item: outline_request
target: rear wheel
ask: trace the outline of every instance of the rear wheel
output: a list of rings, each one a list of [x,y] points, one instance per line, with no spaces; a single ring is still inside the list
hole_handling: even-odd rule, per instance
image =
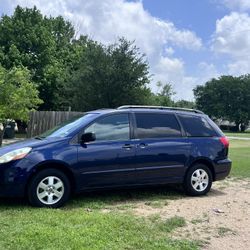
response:
[[[56,208],[60,207],[65,204],[65,202],[69,199],[70,193],[70,184],[68,179],[66,175],[62,172],[56,169],[44,169],[36,174],[31,181],[28,187],[28,198],[31,205],[38,207],[47,207]]]
[[[184,188],[187,194],[194,196],[203,195],[210,191],[212,184],[212,174],[210,170],[206,165],[202,164],[196,164],[189,169],[184,182]]]

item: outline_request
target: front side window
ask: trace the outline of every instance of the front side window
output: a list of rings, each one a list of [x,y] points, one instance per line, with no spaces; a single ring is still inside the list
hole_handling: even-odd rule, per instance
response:
[[[127,140],[130,138],[129,133],[129,119],[128,114],[113,114],[115,115],[110,115],[106,117],[100,119],[91,125],[86,129],[85,128],[85,133],[91,132],[95,133],[96,137],[96,141],[100,141],[119,140]]]
[[[174,137],[180,137],[181,135],[181,130],[177,120],[174,114],[148,113],[137,113],[136,115],[135,113],[137,128],[137,137],[140,138],[155,138]]]
[[[47,131],[38,137],[44,138],[49,137],[67,137],[70,133],[79,128],[87,124],[99,114],[95,113],[87,113],[83,115],[82,115],[79,117],[75,117],[62,123],[51,129]]]
[[[187,136],[192,137],[212,137],[217,135],[213,128],[212,128],[208,122],[205,117],[198,116],[184,115],[178,115],[181,122],[186,132]]]

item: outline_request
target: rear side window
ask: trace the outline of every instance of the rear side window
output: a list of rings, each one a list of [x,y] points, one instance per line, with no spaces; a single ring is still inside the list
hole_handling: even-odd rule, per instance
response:
[[[214,130],[210,125],[206,119],[206,118],[198,116],[180,115],[178,115],[179,118],[186,132],[187,136],[192,137],[210,137],[217,136],[216,132]]]
[[[137,137],[140,138],[154,138],[175,137],[179,137],[181,136],[181,132],[180,127],[176,118],[174,114],[165,114],[145,113],[135,113],[137,128]]]

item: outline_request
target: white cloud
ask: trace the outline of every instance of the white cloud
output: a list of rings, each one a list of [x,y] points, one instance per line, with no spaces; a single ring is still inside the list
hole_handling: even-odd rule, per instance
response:
[[[223,75],[223,73],[218,71],[217,67],[212,63],[202,62],[198,64],[198,72],[196,80],[196,84],[194,85],[201,85],[210,80],[213,78],[217,78],[221,75]]]
[[[249,74],[250,72],[250,64],[249,60],[237,60],[239,61],[234,61],[230,63],[229,62],[227,66],[228,68],[228,73],[231,75],[239,76],[240,75]]]
[[[146,11],[143,6],[142,1],[132,2],[128,2],[124,0],[97,0],[93,1],[69,0],[6,0],[13,9],[18,4],[22,6],[31,7],[35,5],[41,10],[43,14],[55,16],[59,15],[63,16],[75,24],[79,33],[89,35],[91,38],[106,44],[116,41],[118,37],[124,37],[135,42],[142,52],[146,53],[150,66],[151,72],[154,76],[154,83],[151,88],[155,91],[155,82],[159,80],[170,82],[176,85],[176,88],[185,81],[185,70],[183,61],[178,58],[173,58],[176,47],[197,51],[202,48],[202,41],[195,33],[189,30],[178,29],[172,22],[156,18]]]
[[[226,16],[221,19],[216,21],[216,30],[213,36],[212,49],[216,54],[223,54],[229,56],[230,61],[227,66],[229,75],[230,74],[238,75],[243,74],[250,73],[250,63],[249,59],[250,51],[250,16],[246,13],[241,13],[233,12]]]
[[[192,100],[193,94],[193,90],[197,85],[201,85],[210,80],[213,78],[217,78],[221,75],[216,68],[215,64],[210,64],[206,62],[200,62],[197,68],[197,73],[193,76],[188,76],[182,75],[183,79],[180,83],[176,91],[179,92],[178,98]]]
[[[219,2],[220,2],[226,6],[228,8],[232,10],[245,11],[250,9],[250,0],[219,0]]]
[[[248,14],[244,13],[239,13],[233,12],[229,15],[225,16],[221,19],[216,21],[216,30],[214,36],[212,49],[216,52],[223,53],[231,55],[235,57],[244,57],[248,54],[250,47],[250,18]]]

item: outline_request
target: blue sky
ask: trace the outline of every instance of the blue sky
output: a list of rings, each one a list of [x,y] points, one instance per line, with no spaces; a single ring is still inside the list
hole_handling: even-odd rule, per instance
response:
[[[222,56],[218,57],[210,53],[210,47],[212,36],[215,30],[216,26],[216,21],[222,18],[227,15],[229,11],[227,7],[222,5],[215,1],[207,0],[173,0],[175,1],[167,0],[159,0],[155,1],[149,0],[144,0],[143,3],[144,8],[154,16],[164,20],[173,22],[177,28],[182,29],[186,29],[190,30],[194,32],[202,39],[203,43],[203,48],[197,53],[192,52],[194,51],[180,49],[177,47],[175,47],[175,56],[181,58],[186,62],[186,71],[194,76],[198,74],[197,69],[198,71],[197,65],[201,62],[205,62],[209,64],[213,63],[217,64],[218,69],[222,70],[221,64],[223,61]]]
[[[175,23],[176,26],[183,28],[192,30],[196,32],[201,38],[206,40],[209,39],[215,28],[215,21],[223,17],[228,12],[226,8],[219,7],[211,1],[207,0],[159,0],[155,1],[149,0],[143,0],[143,7],[153,15],[166,20],[170,20]]]
[[[92,38],[105,44],[115,42],[121,36],[134,41],[141,51],[146,54],[152,76],[150,87],[157,92],[156,82],[160,81],[172,84],[176,93],[176,99],[182,99],[193,100],[192,89],[199,84],[203,84],[210,79],[225,74],[238,75],[250,73],[250,0],[123,0],[91,0],[87,1],[77,0],[0,0],[0,13],[11,15],[17,3],[24,7],[31,7],[35,5],[40,9],[43,14],[55,16],[62,15],[74,24],[78,33],[88,35]]]

